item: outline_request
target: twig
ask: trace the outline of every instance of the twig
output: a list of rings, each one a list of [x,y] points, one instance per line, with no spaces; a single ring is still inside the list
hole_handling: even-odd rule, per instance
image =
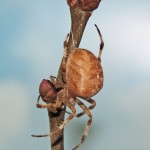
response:
[[[92,14],[88,11],[82,11],[80,7],[78,6],[74,7],[76,8],[70,8],[71,18],[72,22],[71,23],[71,31],[73,35],[73,39],[72,41],[72,36],[69,37],[69,39],[67,47],[67,53],[69,54],[74,47],[78,47],[80,43],[84,30],[88,20],[91,15]],[[52,112],[48,111],[49,121],[50,128],[50,132],[51,132],[55,131],[60,124],[64,121],[65,112],[64,110],[60,110],[57,114],[53,114]],[[50,138],[51,146],[51,150],[64,150],[64,132],[62,129],[62,131],[55,134],[56,135]],[[67,61],[67,58],[62,58],[62,60],[58,73],[57,79],[59,82],[63,82],[63,80],[61,79],[65,78],[63,74],[62,67],[62,63]],[[74,39],[74,44],[73,42]]]

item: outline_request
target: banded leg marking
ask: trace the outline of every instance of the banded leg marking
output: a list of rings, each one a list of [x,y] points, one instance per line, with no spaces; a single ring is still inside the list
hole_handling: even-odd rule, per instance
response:
[[[90,110],[91,110],[96,106],[96,102],[92,99],[90,98],[86,98],[88,99],[83,99],[86,101],[90,103],[92,105],[87,108]],[[76,117],[80,117],[84,115],[86,113],[84,111],[76,115]]]
[[[79,144],[75,146],[72,150],[76,150],[85,140],[88,134],[90,127],[90,126],[92,122],[92,115],[88,108],[83,104],[85,103],[83,103],[78,99],[76,99],[77,104],[82,108],[89,117],[89,119],[86,125],[83,135]]]
[[[65,105],[69,107],[72,112],[66,120],[64,120],[64,122],[59,126],[57,130],[51,133],[50,132],[50,136],[52,136],[56,134],[57,132],[61,131],[70,120],[73,119],[73,118],[76,114],[76,110],[73,105],[69,103],[70,104],[66,103]]]

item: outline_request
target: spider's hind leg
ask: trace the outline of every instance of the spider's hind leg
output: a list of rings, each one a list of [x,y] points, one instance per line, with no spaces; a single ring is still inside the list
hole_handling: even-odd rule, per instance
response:
[[[88,108],[90,110],[91,110],[96,106],[96,102],[92,99],[91,98],[88,98],[84,99],[84,100],[91,104]],[[84,115],[85,113],[85,111],[82,112],[76,115],[76,117],[80,117]]]
[[[56,134],[57,132],[61,131],[70,120],[73,119],[73,118],[76,114],[76,110],[74,106],[75,105],[73,105],[70,103],[65,103],[65,105],[69,107],[72,112],[66,120],[65,119],[63,123],[62,121],[62,123],[58,128],[57,130],[51,133],[50,132],[50,136],[52,136]]]
[[[76,150],[85,140],[88,134],[90,127],[90,126],[92,122],[92,115],[88,108],[83,104],[85,103],[83,103],[78,99],[76,99],[77,104],[82,108],[84,112],[88,115],[89,119],[86,125],[85,130],[81,139],[80,143],[73,148],[72,150]]]
[[[84,99],[84,100],[91,104],[88,108],[89,110],[93,110],[91,109],[95,108],[96,104],[95,100],[94,100],[90,98],[88,98]],[[80,117],[86,114],[85,113],[84,111],[79,113],[75,116],[79,118]],[[67,114],[72,114],[70,112],[66,111]]]

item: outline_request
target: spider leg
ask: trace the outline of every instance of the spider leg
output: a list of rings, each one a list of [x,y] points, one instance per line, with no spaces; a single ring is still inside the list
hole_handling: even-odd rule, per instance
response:
[[[49,134],[39,135],[30,135],[33,137],[45,137],[50,136],[50,132]]]
[[[69,32],[65,38],[64,43],[64,45],[63,58],[66,60],[69,54],[68,53],[68,44],[71,34]]]
[[[37,100],[36,107],[39,108],[46,108],[53,112],[54,113],[58,112],[57,111],[57,107],[58,108],[62,109],[61,108],[62,103],[60,101],[56,101],[56,103],[40,104],[39,102],[40,98],[40,95],[39,95]]]
[[[92,122],[92,115],[88,108],[83,104],[85,103],[83,103],[78,99],[76,99],[77,104],[80,106],[89,117],[89,119],[86,125],[85,130],[81,139],[80,143],[71,150],[76,150],[85,140],[88,134],[90,127],[90,126]]]
[[[99,52],[98,59],[101,60],[101,56],[104,45],[104,41],[103,40],[102,35],[97,25],[95,23],[95,26],[98,32],[101,42]]]
[[[96,102],[92,99],[91,98],[85,98],[87,99],[83,99],[91,104],[88,108],[90,110],[91,110],[96,106]],[[85,111],[82,112],[76,115],[76,117],[80,117],[84,115],[85,113]]]
[[[57,81],[56,77],[51,75],[50,74],[50,79],[52,83],[53,83],[56,88],[63,88],[64,86],[64,84]]]
[[[56,77],[51,75],[50,74],[50,79],[53,84],[55,84],[56,80]]]
[[[70,112],[65,110],[66,115],[67,114],[72,114]]]
[[[39,108],[48,108],[48,104],[42,105],[43,104],[39,104],[39,101],[41,96],[39,95],[37,100],[36,107]],[[46,137],[51,135],[49,134],[46,134],[42,135],[30,135],[33,137]]]
[[[51,112],[56,113],[57,112],[57,108],[60,108],[61,110],[62,103],[60,101],[56,101],[56,103],[40,104],[39,105],[40,96],[39,94],[36,105],[37,108],[46,108],[50,110]],[[33,137],[45,137],[50,136],[50,132],[49,134],[39,135],[30,135]]]
[[[85,98],[87,99],[83,99],[91,104],[88,108],[90,110],[91,110],[96,106],[96,102],[92,99],[91,98]],[[84,115],[85,114],[84,110],[83,112],[77,114],[76,117],[78,117],[78,118]],[[68,114],[72,114],[70,112],[66,111],[64,111]],[[77,98],[76,97],[76,99],[77,99]]]
[[[65,102],[65,105],[69,107],[72,112],[66,120],[64,120],[64,122],[59,126],[57,130],[51,133],[50,132],[50,136],[52,136],[56,134],[57,132],[61,131],[70,120],[73,119],[73,118],[76,114],[76,110],[74,106],[75,105],[70,104],[72,103]]]

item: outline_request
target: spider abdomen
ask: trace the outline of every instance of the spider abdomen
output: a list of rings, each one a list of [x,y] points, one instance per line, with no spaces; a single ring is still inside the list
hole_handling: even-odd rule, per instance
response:
[[[66,79],[70,92],[79,97],[85,98],[94,96],[102,87],[103,85],[103,73],[102,68],[100,63],[100,59],[99,61],[94,54],[89,51],[85,49],[76,48],[76,49],[72,51],[68,59],[66,66]]]

